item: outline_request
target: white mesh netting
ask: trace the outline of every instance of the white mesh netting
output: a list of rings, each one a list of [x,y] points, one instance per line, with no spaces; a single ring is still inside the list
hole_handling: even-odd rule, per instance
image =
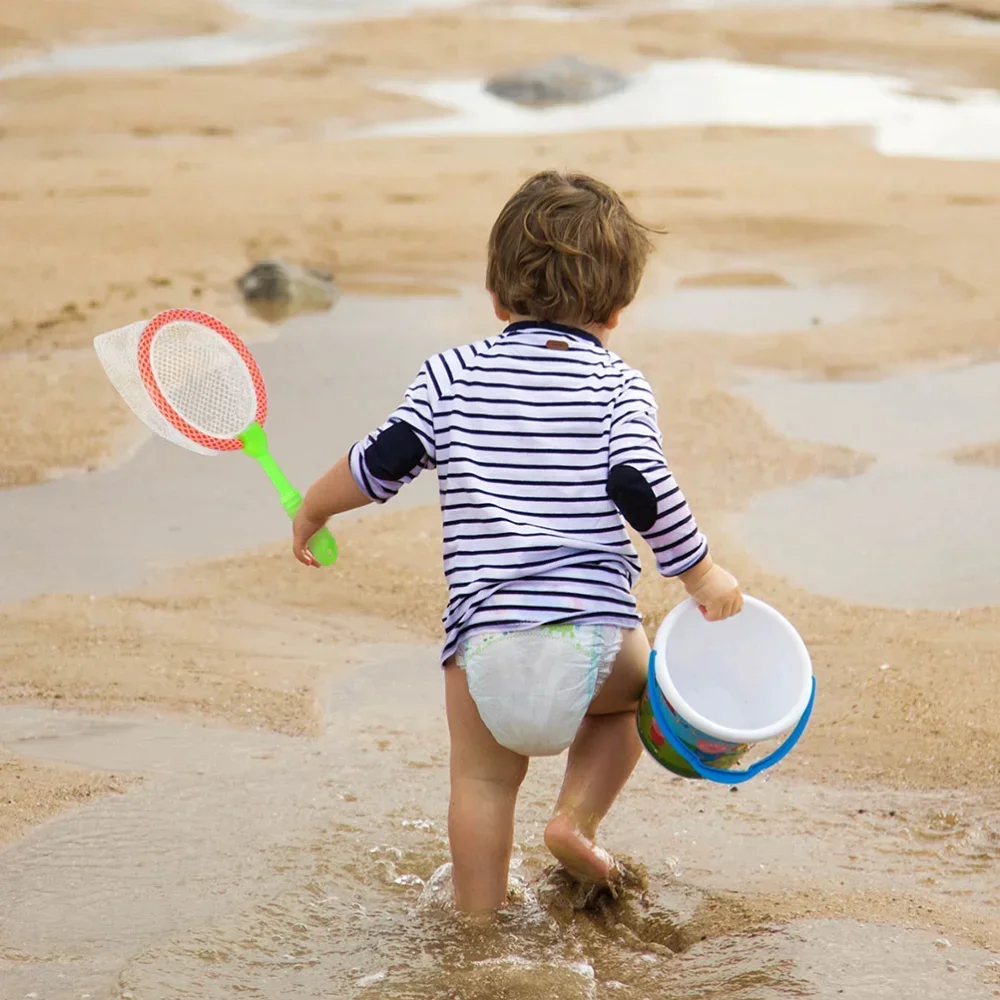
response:
[[[130,408],[146,425],[153,432],[171,442],[203,455],[216,455],[217,451],[203,447],[183,435],[170,424],[151,401],[143,383],[138,364],[138,342],[148,322],[144,320],[97,336],[94,340],[94,346],[99,359],[110,381]]]
[[[212,437],[230,439],[240,434],[254,421],[257,409],[257,392],[249,369],[237,350],[219,334],[200,323],[178,320],[167,324],[153,336],[150,352],[150,363],[155,381],[165,399],[181,418],[197,430]]]

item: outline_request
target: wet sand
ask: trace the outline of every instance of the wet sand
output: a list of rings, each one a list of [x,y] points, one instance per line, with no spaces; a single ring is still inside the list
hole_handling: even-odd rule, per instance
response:
[[[956,460],[961,462],[996,467],[1000,466],[1000,443],[995,443],[984,447],[964,449],[957,454]]]
[[[994,817],[978,796],[954,792],[881,794],[815,784],[796,767],[738,792],[665,777],[650,761],[642,761],[625,808],[609,820],[607,834],[633,868],[620,901],[586,900],[549,872],[540,832],[559,777],[558,761],[538,761],[524,789],[516,854],[515,903],[499,933],[466,929],[449,916],[444,826],[447,762],[434,646],[411,641],[356,648],[358,662],[324,689],[325,727],[314,741],[131,716],[101,719],[6,708],[0,716],[13,747],[38,759],[71,759],[89,768],[134,767],[148,775],[142,787],[51,824],[0,855],[6,891],[0,905],[11,986],[63,996],[65,979],[100,997],[113,976],[121,995],[226,997],[235,988],[262,996],[326,994],[371,998],[505,995],[558,998],[636,996],[834,997],[840,988],[862,998],[915,993],[987,998],[996,984],[993,951],[1000,941],[992,875],[1000,845]],[[37,906],[39,892],[57,877],[63,907]]]
[[[310,28],[311,47],[251,65],[2,79],[0,350],[0,514],[0,803],[0,870],[0,974],[19,996],[225,996],[236,986],[265,997],[321,990],[368,1000],[463,990],[470,996],[619,996],[927,996],[990,997],[1000,986],[995,967],[1000,724],[993,710],[1000,643],[992,543],[993,484],[1000,410],[988,376],[999,349],[993,248],[1000,215],[998,164],[880,156],[860,131],[702,127],[537,137],[350,138],[376,123],[427,118],[429,106],[380,85],[467,76],[569,50],[630,71],[667,58],[712,58],[906,75],[921,93],[998,85],[995,37],[959,30],[944,12],[792,8],[631,13],[627,17],[523,23],[471,10]],[[323,576],[301,572],[286,551],[287,522],[250,462],[201,458],[148,439],[108,387],[89,345],[92,335],[171,305],[198,305],[224,317],[252,340],[273,395],[272,446],[303,486],[389,409],[426,352],[493,332],[481,287],[483,240],[497,208],[522,176],[549,165],[576,165],[618,184],[642,214],[672,231],[613,347],[648,373],[661,400],[666,450],[723,563],[797,624],[813,652],[822,696],[804,746],[771,778],[735,794],[669,778],[648,761],[607,825],[607,845],[648,868],[616,909],[574,912],[572,892],[544,881],[540,831],[559,765],[542,761],[526,788],[518,835],[527,890],[504,932],[476,939],[439,914],[447,745],[434,658],[444,594],[432,481],[392,506],[338,523],[341,563]],[[1,58],[13,60],[59,44],[241,29],[239,15],[205,4],[124,5],[105,1],[0,13]],[[348,293],[332,314],[271,328],[245,314],[232,281],[251,260],[273,253],[333,270]],[[638,595],[651,632],[680,595],[647,567]],[[941,477],[933,546],[906,475]],[[953,392],[935,371],[970,371]],[[893,545],[863,543],[888,521]],[[962,495],[955,535],[948,483]]]
[[[116,775],[94,773],[60,764],[46,764],[15,757],[0,751],[0,844],[20,837],[47,818],[104,796],[125,792],[131,781]]]

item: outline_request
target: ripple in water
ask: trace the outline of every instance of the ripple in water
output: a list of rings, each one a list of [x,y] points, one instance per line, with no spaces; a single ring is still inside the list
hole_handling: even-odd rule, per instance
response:
[[[956,873],[971,874],[985,872],[993,868],[1000,859],[1000,833],[990,821],[968,817],[957,811],[932,811],[911,825],[909,829],[913,842],[917,847],[917,853],[934,856],[947,867]]]
[[[279,899],[151,950],[132,963],[121,979],[124,994],[134,996],[278,998],[327,995],[362,1000],[601,1000],[606,997],[683,997],[687,1000],[742,1000],[803,996],[804,984],[789,973],[787,961],[768,947],[772,935],[739,909],[678,885],[667,871],[651,878],[639,865],[628,864],[618,893],[585,891],[561,871],[546,866],[541,851],[515,860],[508,910],[484,923],[460,917],[452,905],[450,864],[441,837],[411,827],[404,843],[366,847],[341,835],[297,855],[312,859],[309,868],[294,872],[295,886]]]

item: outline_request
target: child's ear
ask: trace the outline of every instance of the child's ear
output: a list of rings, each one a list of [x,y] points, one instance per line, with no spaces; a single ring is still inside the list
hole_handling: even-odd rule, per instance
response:
[[[623,310],[619,307],[612,312],[604,326],[606,330],[610,331],[616,328],[619,324],[621,314]]]
[[[491,297],[495,314],[498,320],[502,322],[509,322],[511,315],[510,310],[503,307],[496,293],[490,292]]]

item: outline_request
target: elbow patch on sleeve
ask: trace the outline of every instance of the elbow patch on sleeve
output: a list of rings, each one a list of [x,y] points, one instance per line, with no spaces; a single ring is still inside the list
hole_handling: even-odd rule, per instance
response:
[[[657,520],[657,503],[655,493],[640,472],[631,466],[622,464],[614,467],[609,474],[607,487],[609,496],[628,523],[639,532],[650,530]]]
[[[376,478],[388,482],[398,482],[418,467],[427,455],[426,450],[413,428],[403,421],[399,421],[384,430],[374,439],[365,452],[364,459],[369,473]]]

